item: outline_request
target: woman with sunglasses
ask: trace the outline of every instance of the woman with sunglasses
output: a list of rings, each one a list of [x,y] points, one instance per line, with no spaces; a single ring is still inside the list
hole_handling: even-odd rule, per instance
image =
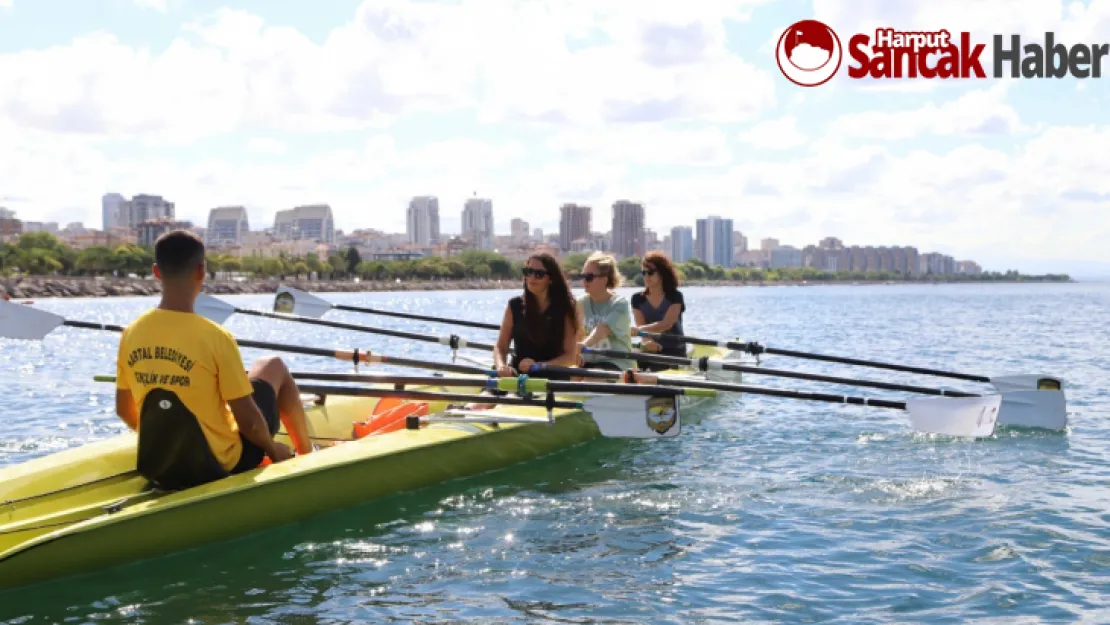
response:
[[[652,251],[645,255],[642,261],[642,269],[645,288],[643,292],[634,294],[631,300],[632,311],[635,318],[635,324],[630,334],[634,335],[641,331],[678,336],[684,336],[682,316],[686,309],[683,294],[679,291],[677,274],[668,256],[660,251]],[[686,344],[682,341],[662,337],[660,343],[646,338],[641,345],[641,351],[673,356],[686,357],[687,353]],[[642,369],[653,370],[665,367],[643,363]]]
[[[579,314],[584,323],[583,330],[585,337],[581,345],[598,349],[631,352],[631,311],[628,300],[615,292],[622,282],[616,260],[612,255],[596,252],[587,259],[581,271],[586,293],[578,299]],[[634,360],[584,354],[580,357],[583,367],[624,371],[635,367]]]
[[[523,270],[525,280],[523,294],[512,298],[506,307],[498,338],[493,351],[494,365],[500,377],[512,377],[524,372],[536,377],[564,379],[570,378],[544,372],[529,374],[529,368],[534,364],[546,364],[555,366],[572,367],[577,364],[578,356],[577,340],[578,322],[576,307],[565,277],[556,259],[546,252],[529,256]],[[509,355],[510,341],[515,352]]]

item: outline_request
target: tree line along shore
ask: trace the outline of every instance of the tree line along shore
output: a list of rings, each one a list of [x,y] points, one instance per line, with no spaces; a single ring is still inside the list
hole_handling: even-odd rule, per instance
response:
[[[213,251],[208,255],[209,289],[212,293],[233,294],[272,293],[279,283],[320,292],[335,292],[517,288],[524,262],[507,258],[494,252],[473,250],[451,257],[430,257],[413,260],[363,260],[354,247],[338,250],[325,260],[315,256],[238,257]],[[152,278],[153,250],[149,247],[125,244],[113,248],[97,246],[75,251],[49,233],[30,233],[13,244],[0,244],[0,280],[16,298],[134,296],[159,294],[161,285]],[[697,259],[675,264],[681,281],[687,285],[740,286],[956,282],[969,283],[1000,282],[1071,282],[1067,274],[1025,275],[1015,271],[968,274],[911,276],[892,272],[827,272],[812,268],[771,268],[709,266]],[[632,284],[641,284],[639,257],[621,259],[620,271]],[[571,278],[577,277],[588,254],[573,252],[560,262]]]

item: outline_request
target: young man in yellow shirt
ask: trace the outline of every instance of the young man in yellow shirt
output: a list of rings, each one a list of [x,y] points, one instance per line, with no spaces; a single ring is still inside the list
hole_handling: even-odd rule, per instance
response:
[[[179,230],[163,234],[156,242],[154,273],[164,288],[159,306],[142,314],[122,332],[117,359],[116,412],[138,435],[138,470],[158,487],[170,489],[186,488],[256,468],[268,456],[274,463],[289,459],[294,452],[273,438],[283,421],[301,454],[312,451],[299,390],[284,363],[274,356],[256,361],[247,374],[235,339],[225,328],[194,312],[195,302],[202,289],[206,273],[204,243],[191,232]]]

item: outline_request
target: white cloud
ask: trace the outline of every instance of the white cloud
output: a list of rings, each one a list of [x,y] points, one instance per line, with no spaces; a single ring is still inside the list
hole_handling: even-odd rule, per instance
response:
[[[136,6],[143,8],[149,8],[163,13],[167,11],[167,0],[133,0]]]
[[[867,111],[843,115],[830,124],[830,134],[837,140],[849,138],[891,141],[909,139],[928,134],[944,136],[1002,134],[1011,134],[1026,130],[1015,110],[1005,100],[1010,82],[1001,81],[986,89],[971,91],[952,101],[938,105],[930,102],[913,109],[889,111]]]
[[[951,251],[960,256],[1101,259],[1109,232],[1110,166],[1095,157],[1110,141],[1108,127],[1044,128],[1033,117],[1019,119],[1008,82],[987,85],[944,103],[923,96],[903,109],[866,111],[857,92],[834,84],[812,90],[790,88],[776,99],[773,59],[757,66],[727,50],[724,19],[744,21],[754,4],[711,0],[637,5],[633,10],[622,0],[571,0],[561,3],[485,0],[443,5],[384,0],[364,3],[349,22],[315,38],[244,11],[224,9],[199,19],[163,47],[135,48],[104,32],[86,35],[65,45],[0,55],[0,197],[19,213],[41,208],[51,219],[99,224],[99,198],[105,191],[162,193],[177,202],[180,216],[203,223],[213,205],[244,204],[256,229],[271,222],[274,211],[299,203],[329,202],[344,230],[367,226],[402,232],[408,198],[427,193],[439,196],[445,229],[451,227],[471,193],[492,198],[498,232],[516,215],[548,231],[556,229],[560,202],[584,202],[594,207],[593,230],[608,231],[611,203],[622,198],[646,203],[648,226],[660,232],[711,213],[731,218],[753,241],[770,235],[800,247],[832,234],[851,244],[914,244],[924,251]],[[818,3],[844,20],[914,26],[964,6],[861,0],[855,4]],[[450,112],[411,142],[395,132],[395,122],[417,111]],[[1061,19],[1099,29],[1103,0],[1088,8],[1060,10]],[[490,123],[479,138],[446,123],[462,110]],[[247,158],[217,150],[197,153],[195,142],[222,137],[246,148]],[[940,135],[958,146],[942,153],[913,148],[907,139]],[[1036,25],[1045,8],[1028,4],[1006,16],[1007,23]],[[1006,135],[1006,151],[975,144],[977,137]],[[973,7],[964,22],[998,27]],[[803,132],[797,120],[829,124]],[[913,88],[927,81],[903,81],[896,88]]]
[[[671,130],[659,126],[637,125],[629,127],[619,127],[606,131],[581,131],[561,132],[548,141],[547,146],[557,155],[572,161],[583,159],[594,159],[632,164],[691,166],[721,166],[729,164],[733,159],[726,135],[719,128],[709,127],[696,130]]]
[[[247,148],[250,152],[263,155],[274,155],[279,156],[288,154],[290,150],[288,145],[283,141],[273,138],[257,137],[249,140],[247,144]]]
[[[717,122],[750,119],[775,103],[771,74],[740,59],[726,48],[721,16],[744,17],[725,2],[693,2],[679,10],[619,10],[617,2],[549,4],[512,0],[464,0],[456,5],[367,0],[349,23],[336,28],[319,44],[291,27],[270,25],[253,13],[225,8],[196,20],[162,50],[135,49],[104,33],[86,35],[66,45],[0,55],[0,112],[25,125],[64,132],[141,136],[149,140],[184,141],[252,125],[273,130],[342,131],[384,127],[398,116],[421,110],[445,111],[463,106],[479,112],[486,120],[539,119],[586,124],[633,121],[656,122],[677,119]],[[604,28],[610,41],[571,50],[567,38]]]
[[[778,150],[789,150],[803,145],[809,140],[807,135],[798,128],[796,119],[792,115],[761,122],[738,135],[738,140],[758,148]]]

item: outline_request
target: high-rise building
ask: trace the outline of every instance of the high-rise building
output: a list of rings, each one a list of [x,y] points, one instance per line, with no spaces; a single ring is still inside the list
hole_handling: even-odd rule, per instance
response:
[[[128,203],[130,208],[129,213],[129,219],[125,226],[133,229],[142,223],[154,220],[167,220],[171,222],[175,220],[175,204],[166,200],[161,196],[157,195],[139,194],[132,197]]]
[[[791,246],[787,245],[785,246],[779,246],[770,251],[770,268],[799,268],[803,266],[803,251]]]
[[[407,232],[410,243],[420,245],[434,245],[440,242],[440,226],[438,198],[434,196],[417,196],[410,201],[407,213]]]
[[[643,255],[644,251],[644,209],[642,205],[625,200],[617,200],[612,207],[612,250],[618,258]]]
[[[530,236],[530,231],[529,223],[519,218],[513,218],[511,221],[511,237],[514,243],[519,244],[524,243]]]
[[[691,259],[694,254],[694,236],[693,229],[688,226],[675,226],[671,230],[672,261],[678,263],[682,263]]]
[[[130,210],[127,200],[121,195],[117,193],[109,193],[102,196],[102,229],[106,231],[112,228],[119,227],[128,227],[128,221],[130,218]]]
[[[205,245],[213,247],[240,244],[244,236],[249,230],[248,214],[245,208],[241,206],[213,208],[210,212],[205,237]]]
[[[733,232],[733,254],[734,266],[745,256],[748,251],[748,238],[742,234],[742,232],[737,230]]]
[[[274,235],[279,241],[297,241],[302,240],[330,244],[335,244],[335,232],[333,215],[330,206],[326,204],[300,206],[287,210],[279,211],[275,214]]]
[[[467,200],[463,209],[461,231],[462,238],[467,239],[473,243],[478,249],[487,250],[493,250],[494,231],[491,200],[475,197]]]
[[[716,216],[696,220],[697,238],[695,245],[695,256],[710,266],[718,265],[727,268],[733,266],[733,223],[731,219],[722,218]]]
[[[572,243],[576,240],[589,237],[591,232],[591,208],[587,206],[581,206],[571,203],[566,203],[560,209],[560,229],[559,238],[560,250],[569,251]]]
[[[141,246],[145,246],[149,247],[153,246],[161,235],[174,230],[190,230],[193,226],[191,222],[179,222],[164,218],[158,218],[139,223],[134,227],[137,234],[137,244]]]

